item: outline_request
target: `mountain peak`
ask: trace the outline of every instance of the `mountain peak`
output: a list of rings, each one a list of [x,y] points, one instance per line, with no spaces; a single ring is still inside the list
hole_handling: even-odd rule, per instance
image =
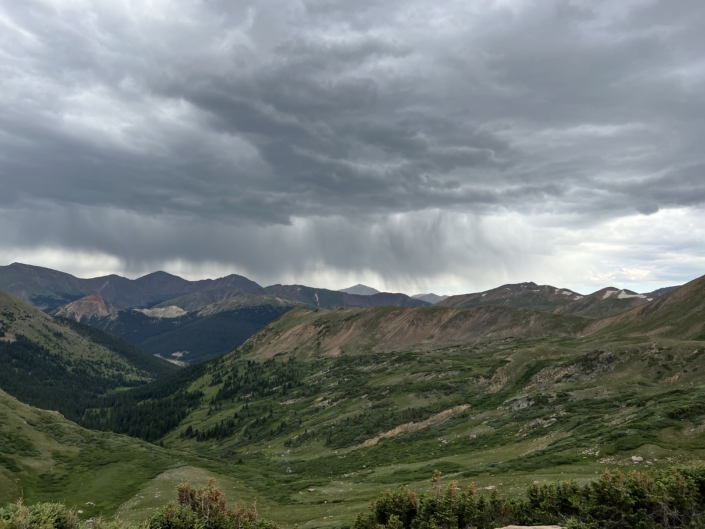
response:
[[[339,292],[342,292],[350,294],[361,295],[372,295],[380,293],[380,291],[368,286],[361,284],[357,284],[355,285],[344,289],[340,289]]]
[[[155,271],[140,277],[136,280],[140,280],[148,278],[155,278],[153,279],[162,278],[175,278],[182,279],[178,276],[176,276],[167,272],[163,271],[159,270],[161,271]]]

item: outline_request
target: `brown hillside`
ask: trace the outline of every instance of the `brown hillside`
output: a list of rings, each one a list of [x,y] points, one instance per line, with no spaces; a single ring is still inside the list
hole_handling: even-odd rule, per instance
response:
[[[103,317],[108,316],[111,312],[106,305],[102,297],[98,294],[93,294],[84,297],[59,308],[54,314],[57,316],[75,320],[81,322],[96,317]]]
[[[429,350],[506,338],[536,338],[548,336],[575,336],[589,321],[578,317],[555,315],[534,311],[504,307],[486,307],[471,309],[385,307],[369,309],[322,310],[316,311],[301,307],[293,310],[252,337],[238,351],[252,357],[270,358],[280,353],[285,353],[306,356],[313,354],[332,356],[342,353],[384,352],[413,348]]]

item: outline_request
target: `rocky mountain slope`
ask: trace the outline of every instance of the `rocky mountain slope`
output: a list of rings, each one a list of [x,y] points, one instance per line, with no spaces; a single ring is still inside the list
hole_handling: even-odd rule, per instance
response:
[[[62,306],[51,312],[55,316],[71,319],[80,322],[90,320],[94,318],[100,318],[108,316],[116,310],[112,307],[109,309],[102,297],[98,294],[92,294]]]
[[[632,310],[598,322],[595,327],[607,333],[626,333],[630,336],[647,338],[659,336],[666,338],[694,340],[705,340],[705,276],[690,282],[655,299],[650,303],[638,306]]]

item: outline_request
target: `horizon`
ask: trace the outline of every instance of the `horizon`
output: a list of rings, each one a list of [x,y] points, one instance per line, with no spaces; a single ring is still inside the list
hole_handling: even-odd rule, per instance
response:
[[[628,290],[643,294],[647,294],[663,288],[673,287],[682,285],[700,277],[692,278],[678,285],[665,285],[654,288],[650,290],[634,290],[630,288],[612,285],[605,285],[597,289],[591,290],[580,290],[564,286],[538,283],[534,281],[522,281],[515,283],[504,283],[499,285],[495,285],[487,289],[470,292],[461,292],[453,294],[440,294],[437,292],[412,292],[380,290],[365,284],[358,283],[344,287],[324,287],[316,285],[307,285],[300,283],[282,283],[282,282],[267,284],[263,284],[249,277],[240,274],[232,273],[221,276],[207,277],[186,277],[163,270],[156,270],[131,277],[117,273],[112,273],[89,276],[79,276],[63,270],[59,270],[28,263],[16,262],[12,262],[2,266],[20,265],[25,266],[45,268],[51,270],[70,274],[79,279],[90,279],[114,275],[132,280],[139,279],[157,273],[164,273],[190,281],[209,280],[213,280],[222,278],[232,275],[243,277],[256,283],[260,286],[264,288],[275,285],[283,284],[290,284],[309,287],[316,289],[323,289],[335,291],[340,291],[358,286],[374,288],[381,293],[399,293],[407,295],[411,297],[415,296],[426,295],[451,296],[468,294],[481,293],[506,286],[533,283],[539,286],[548,286],[561,289],[568,289],[578,294],[585,295],[589,295],[606,288],[613,288],[617,290]]]

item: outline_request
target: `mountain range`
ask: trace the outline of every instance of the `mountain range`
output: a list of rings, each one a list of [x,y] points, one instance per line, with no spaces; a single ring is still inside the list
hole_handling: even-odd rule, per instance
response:
[[[134,280],[115,275],[86,279],[50,269],[17,263],[0,268],[0,288],[56,316],[81,322],[109,332],[142,349],[181,365],[200,361],[220,355],[241,344],[251,335],[297,305],[321,309],[364,308],[391,306],[427,306],[432,304],[454,308],[468,308],[486,306],[504,306],[595,318],[612,316],[647,303],[676,287],[667,288],[647,294],[609,287],[585,296],[567,289],[532,283],[509,284],[488,291],[447,297],[433,294],[420,294],[412,297],[399,293],[384,293],[360,284],[337,291],[298,285],[274,285],[263,287],[243,276],[231,275],[213,280],[189,281],[164,272],[155,272]]]
[[[639,294],[630,290],[611,287],[603,288],[590,294],[584,295],[568,289],[545,285],[538,285],[532,282],[509,284],[483,292],[451,296],[437,303],[438,306],[457,308],[468,308],[492,305],[531,309],[561,314],[569,314],[593,318],[599,318],[624,312],[638,306],[649,303],[664,293],[669,292],[679,287],[670,287],[646,294]]]
[[[367,307],[392,305],[405,306],[425,306],[428,302],[413,299],[403,294],[377,293],[370,295],[360,295],[296,285],[275,285],[264,287],[242,276],[232,275],[213,280],[189,281],[165,272],[155,272],[134,280],[115,275],[86,279],[81,279],[59,271],[18,263],[0,267],[0,288],[29,303],[56,316],[81,322],[114,334],[145,350],[179,364],[196,362],[222,354],[242,343],[252,334],[298,304],[321,308]]]
[[[218,288],[181,294],[147,307],[114,308],[101,296],[53,308],[61,316],[48,314],[11,295],[0,293],[0,499],[8,501],[23,493],[27,502],[66,500],[86,518],[101,513],[139,520],[174,497],[173,486],[186,479],[203,482],[213,475],[241,502],[258,498],[258,510],[284,527],[308,525],[327,528],[347,526],[378,492],[404,485],[422,489],[437,470],[447,482],[475,483],[477,494],[488,499],[492,490],[511,497],[537,482],[558,479],[590,480],[607,467],[630,471],[700,461],[705,443],[705,393],[701,381],[705,365],[705,277],[664,293],[641,294],[610,287],[585,296],[570,290],[526,283],[450,298],[432,306],[374,306],[376,295],[407,302],[396,294],[372,294],[368,306],[340,307],[351,294],[297,286],[276,286],[270,290],[223,294]],[[131,345],[115,335],[137,333],[142,344],[170,336],[174,347],[214,331],[188,329],[207,318],[255,307],[282,308],[281,314],[256,328],[244,342],[216,358],[179,368]],[[69,317],[94,321],[112,317],[111,335]],[[178,327],[182,335],[144,329]]]

